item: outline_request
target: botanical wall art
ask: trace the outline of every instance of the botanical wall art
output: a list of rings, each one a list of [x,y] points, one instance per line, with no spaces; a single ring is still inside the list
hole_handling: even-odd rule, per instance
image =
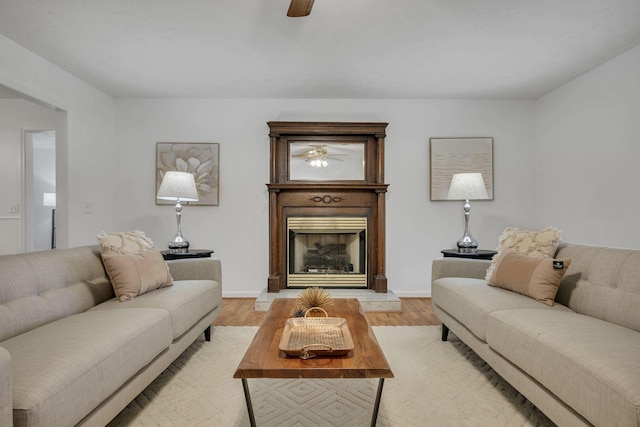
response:
[[[200,201],[185,203],[191,205],[219,205],[219,143],[192,143],[158,142],[156,148],[156,194],[166,171],[193,172]],[[157,204],[172,204],[174,203],[155,199]]]
[[[430,192],[431,200],[447,200],[447,193],[454,173],[465,173],[478,172],[482,173],[489,199],[493,200],[493,138],[485,137],[481,138],[430,138],[430,181]]]

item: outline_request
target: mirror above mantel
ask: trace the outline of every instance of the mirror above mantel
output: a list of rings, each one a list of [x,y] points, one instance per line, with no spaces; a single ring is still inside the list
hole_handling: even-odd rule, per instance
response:
[[[294,181],[365,181],[365,142],[329,142],[322,140],[307,140],[305,141],[289,141],[289,180]]]

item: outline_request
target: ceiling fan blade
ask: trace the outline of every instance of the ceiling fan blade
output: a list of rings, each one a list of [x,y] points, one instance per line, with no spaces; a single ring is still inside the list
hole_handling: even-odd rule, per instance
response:
[[[291,2],[286,16],[293,17],[301,17],[309,15],[313,6],[314,0],[291,0]]]

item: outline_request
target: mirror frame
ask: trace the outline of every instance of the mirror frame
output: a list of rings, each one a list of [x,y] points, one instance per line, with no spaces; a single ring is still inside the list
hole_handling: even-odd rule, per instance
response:
[[[321,184],[366,185],[384,183],[384,140],[387,123],[313,122],[268,122],[270,129],[270,184],[314,185]],[[295,143],[301,143],[306,145],[355,144],[361,144],[363,148],[362,159],[363,163],[362,174],[336,174],[325,176],[315,176],[298,175],[296,169],[291,174],[291,166],[294,161],[291,145]]]

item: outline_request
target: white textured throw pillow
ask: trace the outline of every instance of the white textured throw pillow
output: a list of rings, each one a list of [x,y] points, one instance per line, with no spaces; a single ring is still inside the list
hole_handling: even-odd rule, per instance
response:
[[[519,253],[535,257],[548,258],[553,258],[561,239],[562,232],[554,227],[550,226],[538,231],[533,231],[511,227],[507,227],[499,238],[497,250],[498,254],[494,256],[491,264],[487,271],[486,278],[487,282],[492,275],[496,265],[497,260],[502,250],[507,248]]]
[[[109,232],[101,231],[97,236],[102,254],[134,254],[156,248],[152,240],[146,236],[144,232],[137,230],[132,231],[120,232]]]

